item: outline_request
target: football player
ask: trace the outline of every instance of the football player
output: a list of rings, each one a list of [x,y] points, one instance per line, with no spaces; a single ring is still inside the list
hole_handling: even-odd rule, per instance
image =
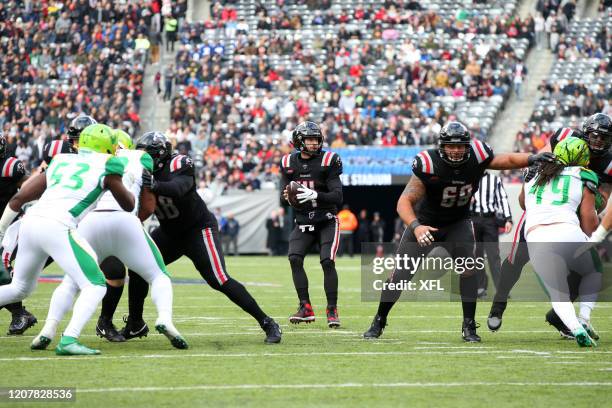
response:
[[[136,197],[136,205],[132,213],[123,211],[110,192],[106,192],[100,200],[95,210],[89,213],[79,224],[77,231],[92,247],[98,257],[105,260],[102,265],[109,262],[121,262],[121,273],[126,274],[122,261],[152,285],[152,297],[159,313],[155,328],[167,337],[173,346],[180,349],[188,348],[187,343],[172,323],[172,285],[159,251],[144,229],[136,213],[140,210],[142,218],[148,218],[154,210],[154,204],[147,208],[139,207],[141,195],[151,194],[142,182],[142,174],[153,170],[153,160],[147,153],[140,150],[130,150],[132,143],[128,134],[117,128],[114,132],[117,136],[119,147],[117,154],[126,164],[126,171],[122,179],[125,186]],[[69,309],[78,290],[78,286],[69,276],[65,276],[62,282],[53,293],[48,315],[43,330],[32,342],[31,349],[45,349],[54,337],[58,324]],[[114,325],[104,314],[104,309],[96,327],[97,334],[113,341],[105,331],[116,332]],[[112,276],[106,271],[107,286],[115,287],[123,284],[123,276]]]
[[[124,163],[114,156],[118,140],[109,127],[95,124],[81,132],[79,154],[63,154],[55,157],[46,172],[36,176],[13,196],[0,219],[0,235],[4,235],[5,231],[18,214],[23,204],[40,198],[23,217],[19,231],[19,249],[15,262],[13,282],[0,288],[0,304],[5,304],[23,299],[33,292],[38,277],[48,258],[52,257],[71,279],[75,281],[81,292],[75,304],[72,317],[55,351],[59,355],[84,355],[99,354],[98,350],[91,349],[79,343],[78,338],[82,329],[94,312],[106,291],[104,276],[98,265],[97,258],[90,245],[76,232],[76,225],[93,208],[106,189],[110,190],[123,210],[132,211],[135,205],[134,195],[122,184]]]
[[[474,237],[472,225],[469,215],[469,203],[479,184],[479,180],[486,169],[510,169],[526,167],[540,161],[554,161],[554,156],[550,152],[537,155],[515,153],[494,155],[490,147],[476,139],[472,139],[466,127],[458,122],[450,122],[441,129],[438,148],[422,151],[415,158],[413,164],[413,175],[398,201],[397,212],[408,227],[404,232],[398,248],[398,255],[415,258],[427,255],[435,246],[447,244],[453,258],[463,257],[468,258],[473,256],[474,246]],[[469,270],[459,276],[463,313],[462,336],[465,342],[477,342],[481,340],[476,331],[475,317],[478,281],[474,270]],[[377,338],[383,333],[389,312],[401,295],[401,290],[392,290],[393,286],[385,285],[377,313],[370,327],[364,334],[364,338]],[[409,269],[397,268],[387,282],[394,283],[411,280],[414,275]],[[420,204],[415,211],[416,203]]]
[[[335,265],[335,260],[339,242],[339,223],[336,214],[343,200],[341,177],[342,169],[342,161],[336,153],[322,150],[323,136],[320,127],[313,122],[307,121],[298,125],[292,133],[292,139],[296,152],[284,156],[281,161],[281,189],[285,202],[288,198],[288,186],[291,181],[299,182],[303,187],[299,188],[297,196],[300,206],[294,209],[296,225],[290,236],[288,257],[299,302],[298,311],[289,318],[290,323],[311,322],[316,319],[310,300],[308,288],[308,279],[303,266],[306,253],[315,244],[319,244],[320,260],[324,276],[324,288],[327,299],[327,323],[330,328],[338,328],[340,324],[337,308],[338,284],[338,277]]]
[[[51,141],[43,146],[43,156],[42,154],[43,167],[48,166],[55,155],[62,153],[77,153],[78,145],[78,141],[81,131],[88,126],[92,124],[97,124],[97,121],[89,115],[80,115],[72,120],[68,128],[67,135],[68,133],[68,140],[67,142],[61,139]]]
[[[28,177],[23,163],[15,157],[7,157],[6,151],[7,147],[7,140],[0,129],[0,212],[3,212],[12,196],[16,193],[23,183]],[[36,317],[26,310],[21,301],[15,303],[9,304],[3,306],[11,313],[12,317],[7,334],[10,335],[21,335],[29,328],[38,322]],[[0,267],[0,286],[11,282],[9,259],[4,259]]]
[[[587,168],[594,171],[599,181],[599,193],[596,197],[596,205],[598,210],[605,209],[612,186],[612,154],[609,149],[612,144],[612,121],[610,117],[604,114],[598,113],[589,117],[583,124],[581,131],[569,128],[559,128],[550,139],[551,150],[555,148],[557,143],[571,136],[581,138],[587,142],[590,152],[590,161]],[[490,330],[495,331],[501,327],[503,314],[507,306],[507,300],[510,292],[520,277],[523,267],[529,261],[524,228],[525,214],[523,213],[516,230],[510,255],[502,263],[500,283],[492,305],[487,323]],[[581,302],[580,319],[590,336],[597,340],[599,337],[590,323],[590,314],[595,304],[589,302]],[[563,338],[573,338],[572,333],[551,308],[547,313],[545,318],[547,322],[557,329]],[[578,288],[580,284],[580,276],[575,273],[568,276],[571,300],[574,301],[578,296]],[[529,182],[536,172],[538,167],[533,167],[526,173],[525,182]],[[593,234],[593,239],[597,239],[599,232],[605,223],[605,217],[602,225]]]
[[[160,132],[147,132],[137,140],[136,148],[146,151],[153,159],[153,176],[150,181],[151,190],[158,198],[155,212],[160,224],[151,234],[153,240],[161,252],[165,265],[171,264],[184,255],[189,258],[205,280],[212,288],[221,292],[257,320],[266,335],[265,343],[279,343],[281,339],[281,330],[277,323],[263,312],[255,300],[242,284],[228,275],[221,246],[216,218],[208,209],[196,190],[194,164],[188,156],[172,153],[172,147],[168,138]],[[129,298],[129,315],[121,334],[127,339],[146,335],[148,328],[142,317],[144,299],[148,291],[148,285],[142,278],[130,271]]]

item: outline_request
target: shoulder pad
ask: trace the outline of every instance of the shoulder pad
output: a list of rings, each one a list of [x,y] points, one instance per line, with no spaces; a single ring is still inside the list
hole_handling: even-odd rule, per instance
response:
[[[327,167],[331,166],[334,161],[335,158],[338,158],[338,155],[335,153],[330,151],[326,151],[323,155],[321,161],[321,166],[323,167]]]
[[[608,159],[609,161],[609,162],[604,170],[604,173],[608,176],[612,176],[612,155],[608,153],[607,152],[604,156],[604,159]]]
[[[291,159],[291,154],[287,154],[283,156],[281,160],[281,168],[288,168],[290,167]]]
[[[177,155],[170,159],[170,172],[176,172],[181,170],[182,169],[193,167],[193,163],[190,157],[189,156],[181,155]]]
[[[580,177],[582,181],[586,183],[589,182],[593,183],[597,186],[599,184],[599,180],[597,174],[591,170],[585,168],[581,168],[580,171]]]
[[[425,150],[417,154],[413,162],[413,171],[416,171],[418,173],[430,174],[434,174],[435,171],[433,161],[430,152]]]
[[[11,178],[16,176],[20,176],[25,175],[25,167],[21,161],[14,157],[10,157],[6,159],[2,167],[1,173],[0,173],[2,177]]]
[[[472,139],[470,145],[479,164],[492,157],[493,153],[491,147],[477,139]]]
[[[573,136],[574,132],[575,131],[571,128],[567,127],[563,127],[558,129],[551,138],[551,145],[559,142],[570,136]]]

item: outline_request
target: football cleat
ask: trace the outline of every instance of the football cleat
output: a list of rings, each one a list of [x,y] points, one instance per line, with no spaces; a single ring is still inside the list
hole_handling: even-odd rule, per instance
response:
[[[578,318],[578,319],[582,326],[587,332],[590,337],[594,340],[599,340],[600,337],[588,320],[585,319],[581,317]]]
[[[126,338],[118,332],[115,326],[111,320],[104,317],[100,316],[97,323],[96,328],[96,334],[100,337],[104,338],[111,342],[125,342]]]
[[[137,338],[146,337],[149,331],[147,324],[143,320],[137,321],[132,320],[129,316],[124,316],[123,320],[126,325],[118,332],[127,340]]]
[[[551,325],[556,329],[557,329],[560,335],[564,339],[574,339],[574,335],[570,329],[566,327],[562,320],[559,317],[554,310],[555,309],[550,309],[546,314],[545,321]]]
[[[573,332],[573,334],[576,340],[577,344],[581,347],[596,347],[597,343],[590,337],[586,330],[582,327],[580,327]]]
[[[265,331],[266,335],[264,342],[268,344],[273,344],[281,342],[282,331],[279,325],[270,317],[266,317],[263,322],[261,326],[264,331]]]
[[[479,326],[474,319],[464,318],[462,326],[462,337],[464,341],[469,343],[480,342],[481,340],[480,336],[477,335],[476,330]]]
[[[180,349],[188,349],[188,345],[186,341],[180,334],[176,328],[174,327],[172,323],[164,323],[157,320],[155,327],[157,331],[167,337],[170,341],[173,347]]]
[[[337,328],[341,326],[338,314],[337,307],[335,306],[328,306],[326,310],[327,318],[327,323],[329,328]]]
[[[50,344],[52,340],[49,338],[40,334],[33,339],[31,346],[30,345],[31,350],[45,350]]]
[[[374,318],[369,329],[362,335],[366,339],[372,339],[379,338],[383,333],[384,329],[386,326],[386,318],[381,317],[377,314]]]
[[[33,326],[37,323],[36,317],[29,312],[24,308],[19,311],[13,313],[11,322],[8,330],[7,335],[21,335],[29,328]]]
[[[502,319],[507,303],[505,302],[493,302],[487,321],[487,325],[489,329],[494,332],[500,329],[502,323]]]
[[[301,302],[296,313],[289,317],[289,321],[294,324],[298,324],[302,322],[310,323],[315,321],[315,315],[311,305],[307,302]]]
[[[55,350],[56,355],[60,355],[64,356],[69,355],[97,355],[102,353],[98,350],[92,349],[79,343],[77,339],[72,337],[62,336],[60,341]]]

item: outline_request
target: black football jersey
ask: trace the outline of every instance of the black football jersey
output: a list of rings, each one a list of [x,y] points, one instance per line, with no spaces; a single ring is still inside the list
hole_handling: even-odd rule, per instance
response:
[[[443,227],[470,216],[469,208],[472,197],[477,190],[483,174],[494,157],[492,149],[486,144],[475,139],[470,144],[470,155],[467,162],[457,167],[452,166],[443,161],[437,148],[425,150],[416,155],[412,166],[413,174],[421,180],[425,186],[426,190],[424,199],[417,205],[416,212],[419,223],[435,227]]]
[[[281,193],[290,181],[295,181],[317,192],[318,196],[317,200],[308,202],[301,209],[294,209],[297,223],[302,224],[316,223],[333,218],[337,213],[339,207],[342,203],[342,185],[340,179],[342,172],[342,163],[338,154],[328,151],[322,151],[320,154],[304,159],[299,151],[283,156],[281,162],[281,170],[282,178]]]
[[[21,161],[14,157],[5,157],[0,159],[0,213],[3,212],[12,196],[18,191],[18,184],[26,175],[25,167]]]
[[[52,158],[58,154],[63,153],[69,153],[73,154],[77,152],[68,141],[60,140],[55,140],[46,144],[43,149],[42,159],[47,165],[51,163]]]
[[[179,232],[194,228],[199,228],[212,226],[216,220],[213,214],[207,209],[206,205],[196,190],[194,163],[189,157],[184,155],[174,154],[166,163],[163,168],[154,174],[155,181],[165,186],[159,189],[154,189],[157,199],[155,213],[160,223],[161,228],[170,232]],[[173,192],[187,187],[187,191],[181,191],[179,196]]]

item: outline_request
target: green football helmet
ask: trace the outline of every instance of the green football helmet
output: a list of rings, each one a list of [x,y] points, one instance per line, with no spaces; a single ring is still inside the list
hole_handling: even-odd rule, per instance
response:
[[[114,155],[118,146],[118,139],[112,128],[106,125],[100,124],[92,124],[83,129],[79,138],[79,149],[86,149],[100,153]]]
[[[134,149],[134,145],[131,137],[126,132],[121,129],[114,129],[114,132],[117,137],[118,141],[119,148],[122,149],[126,149],[130,150]]]
[[[553,153],[556,156],[557,160],[567,166],[581,166],[585,167],[588,166],[590,160],[589,147],[586,141],[579,138],[570,136],[565,138],[556,145]]]

